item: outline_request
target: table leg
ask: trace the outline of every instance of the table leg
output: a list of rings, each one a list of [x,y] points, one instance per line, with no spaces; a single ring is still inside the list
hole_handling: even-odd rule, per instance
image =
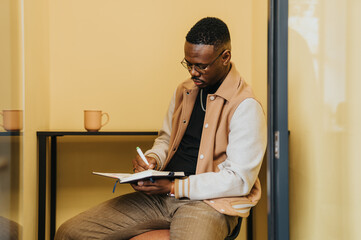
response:
[[[47,136],[39,136],[38,141],[38,155],[39,153],[38,160],[38,165],[39,163],[38,170],[39,177],[38,180],[38,188],[39,186],[38,195],[38,229],[38,239],[41,240],[45,240],[46,215],[46,160]]]
[[[50,239],[54,239],[56,228],[56,203],[57,173],[57,136],[52,136],[51,139],[51,180],[50,201]]]

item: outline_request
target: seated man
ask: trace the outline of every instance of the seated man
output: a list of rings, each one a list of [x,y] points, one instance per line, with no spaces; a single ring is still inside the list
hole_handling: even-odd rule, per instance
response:
[[[191,77],[179,85],[173,96],[162,128],[152,148],[145,153],[149,163],[149,168],[138,156],[133,160],[134,172],[150,169],[177,171],[184,171],[188,177],[174,180],[162,179],[154,181],[140,181],[132,185],[136,192],[111,199],[69,220],[60,227],[56,235],[56,239],[127,239],[150,230],[170,228],[170,239],[197,239],[223,239],[232,232],[237,223],[238,217],[247,217],[250,209],[258,202],[261,193],[258,175],[266,146],[266,124],[262,107],[253,94],[251,89],[237,71],[235,65],[231,61],[231,43],[228,28],[220,19],[207,17],[197,22],[187,34],[184,48],[186,56],[181,63],[189,72]]]

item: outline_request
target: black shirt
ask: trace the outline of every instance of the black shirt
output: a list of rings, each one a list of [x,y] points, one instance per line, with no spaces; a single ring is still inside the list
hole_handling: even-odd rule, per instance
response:
[[[178,148],[176,152],[164,170],[169,171],[183,171],[187,176],[195,174],[199,149],[200,142],[203,128],[205,113],[202,109],[200,100],[201,90],[200,90],[196,99],[192,113],[187,128]],[[213,86],[207,88],[203,88],[202,99],[203,106],[206,110],[207,95],[215,93],[219,87],[221,82]]]

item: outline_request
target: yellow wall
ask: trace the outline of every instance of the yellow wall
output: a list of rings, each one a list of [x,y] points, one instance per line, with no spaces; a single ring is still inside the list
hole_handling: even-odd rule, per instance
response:
[[[47,0],[35,0],[33,1],[24,1],[24,58],[25,65],[24,69],[25,73],[24,90],[24,107],[25,111],[24,118],[24,146],[23,169],[23,224],[23,239],[37,239],[37,179],[38,175],[37,166],[37,147],[36,130],[49,129],[49,102],[50,98],[49,91],[49,35],[48,4]]]
[[[116,129],[159,129],[169,101],[176,86],[188,76],[188,72],[179,63],[184,58],[183,48],[186,33],[195,22],[204,16],[218,16],[228,23],[231,32],[233,43],[233,58],[242,74],[251,82],[252,36],[252,5],[250,1],[229,1],[225,4],[219,4],[219,1],[166,1],[162,0],[150,1],[104,1],[84,0],[49,1],[50,77],[50,129],[83,129],[83,109],[100,109],[110,114],[110,122],[103,130]]]
[[[361,220],[361,197],[359,184],[361,180],[360,169],[361,169],[359,147],[361,139],[361,117],[359,104],[361,100],[359,92],[361,88],[360,77],[361,48],[359,44],[361,40],[360,16],[361,4],[359,0],[340,1],[334,0],[317,0],[311,1],[291,0],[289,7],[289,111],[290,143],[290,227],[291,239],[345,239],[352,240],[361,239],[359,228]]]
[[[18,110],[23,108],[23,66],[22,43],[21,14],[20,1],[14,0],[0,0],[0,79],[0,111],[14,109]],[[0,139],[0,217],[4,217],[17,223],[22,226],[21,201],[21,195],[22,190],[21,179],[22,149],[22,137],[16,136],[11,137],[1,136]],[[0,227],[0,232],[5,233],[8,226],[2,224]],[[0,124],[3,124],[3,119],[0,115]],[[0,132],[5,131],[1,126]]]
[[[259,0],[255,1],[251,1],[253,5],[252,22],[252,86],[263,106],[265,114],[267,114],[267,46],[268,42],[267,35],[267,20],[268,6],[266,0]],[[253,240],[263,240],[267,239],[267,233],[268,229],[267,222],[267,206],[268,208],[267,199],[267,160],[265,155],[259,176],[262,188],[262,197],[260,201],[253,210]]]
[[[110,122],[102,130],[157,130],[160,126],[174,88],[189,75],[179,62],[184,58],[183,51],[184,37],[191,26],[199,19],[206,16],[217,16],[224,20],[230,28],[233,45],[232,57],[241,73],[255,88],[256,94],[266,106],[266,31],[266,19],[265,0],[260,1],[232,0],[221,4],[217,1],[185,1],[181,2],[160,0],[152,1],[102,1],[86,0],[75,1],[23,0],[25,82],[24,89],[25,115],[24,142],[22,211],[23,235],[29,240],[37,238],[37,151],[36,130],[83,130],[83,109],[100,109],[110,114]],[[90,174],[92,170],[109,170],[129,171],[129,162],[134,153],[131,149],[138,145],[145,149],[151,146],[152,138],[138,138],[106,137],[97,139],[72,137],[59,139],[59,156],[58,208],[57,225],[78,212],[115,195],[109,193],[113,183]],[[117,195],[131,190],[125,186],[117,189]]]
[[[22,109],[22,95],[23,91],[22,80],[22,76],[23,72],[22,67],[22,32],[21,25],[22,23],[20,5],[20,1],[2,0],[0,2],[0,14],[1,18],[0,25],[0,32],[1,36],[0,41],[0,111],[12,109]]]

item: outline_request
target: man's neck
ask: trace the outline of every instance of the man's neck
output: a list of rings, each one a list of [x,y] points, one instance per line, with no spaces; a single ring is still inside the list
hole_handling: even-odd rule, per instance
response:
[[[230,63],[226,68],[225,74],[222,77],[222,78],[213,85],[205,88],[204,91],[208,93],[215,93],[229,73],[232,67],[232,66]]]

